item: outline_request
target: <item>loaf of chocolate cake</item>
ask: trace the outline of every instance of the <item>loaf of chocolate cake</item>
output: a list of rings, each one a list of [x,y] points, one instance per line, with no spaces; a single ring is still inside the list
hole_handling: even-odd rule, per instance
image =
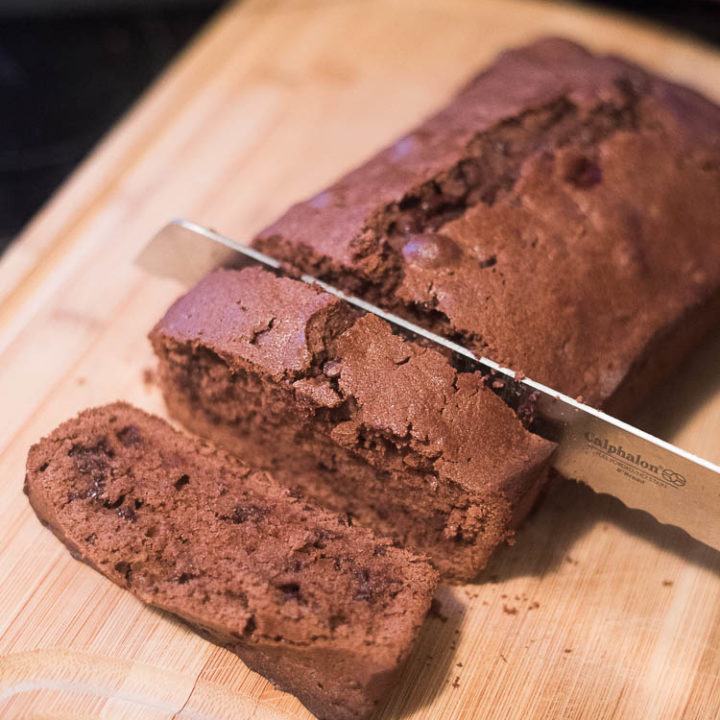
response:
[[[528,431],[510,408],[486,386],[480,372],[459,372],[441,352],[393,333],[389,324],[373,315],[358,314],[346,303],[298,280],[278,277],[257,267],[240,270],[217,270],[174,304],[150,335],[160,366],[161,385],[171,414],[194,432],[268,470],[285,485],[407,546],[428,554],[445,579],[463,581],[474,578],[496,546],[509,535],[531,507],[542,486],[553,445]]]
[[[71,553],[144,601],[178,616],[214,641],[237,653],[247,665],[298,697],[318,718],[349,720],[364,717],[378,701],[406,657],[431,602],[437,578],[428,562],[359,527],[351,527],[346,517],[315,508],[292,495],[264,473],[250,470],[243,462],[172,429],[166,422],[122,403],[83,412],[32,447],[28,457],[25,490],[36,513],[68,547]]]
[[[482,354],[560,390],[620,414],[630,408],[720,320],[720,108],[693,91],[665,81],[622,59],[593,55],[571,41],[548,39],[502,54],[490,68],[470,81],[443,109],[326,190],[293,207],[256,237],[253,245],[308,272],[471,347]]]

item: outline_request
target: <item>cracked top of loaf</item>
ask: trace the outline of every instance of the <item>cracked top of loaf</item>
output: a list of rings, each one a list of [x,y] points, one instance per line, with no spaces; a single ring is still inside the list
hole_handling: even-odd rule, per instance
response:
[[[390,325],[374,315],[359,315],[344,302],[305,283],[288,278],[280,278],[260,268],[251,267],[240,270],[219,270],[207,276],[172,306],[150,335],[159,355],[178,353],[178,362],[193,363],[193,354],[199,347],[220,357],[232,370],[256,373],[282,384],[308,414],[313,415],[338,444],[360,454],[370,463],[383,465],[382,438],[403,450],[406,464],[423,468],[442,482],[456,482],[470,492],[482,494],[500,492],[513,502],[523,486],[521,475],[545,462],[555,445],[527,431],[515,413],[484,384],[481,372],[456,372],[448,358],[436,350],[392,333]]]
[[[720,285],[720,213],[720,109],[697,93],[659,78],[620,58],[594,55],[566,40],[546,39],[504,54],[486,71],[471,80],[442,110],[324,191],[290,208],[279,220],[260,233],[253,243],[263,250],[475,348],[487,356],[592,404],[601,404],[617,390],[654,339],[680,322],[687,312],[712,298]]]
[[[35,444],[29,451],[25,489],[36,512],[75,555],[145,601],[175,613],[215,634],[223,643],[355,650],[357,660],[370,657],[369,674],[392,667],[404,656],[427,611],[437,577],[425,559],[398,548],[364,528],[349,526],[344,517],[312,506],[289,493],[263,472],[253,471],[240,460],[171,428],[166,422],[122,402],[84,411]]]

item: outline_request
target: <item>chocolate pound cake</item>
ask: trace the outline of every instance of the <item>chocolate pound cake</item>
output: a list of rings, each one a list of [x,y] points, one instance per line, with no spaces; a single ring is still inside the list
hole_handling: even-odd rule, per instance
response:
[[[359,527],[350,527],[345,517],[316,509],[291,495],[264,473],[254,472],[238,460],[173,430],[167,422],[120,403],[83,412],[32,447],[28,457],[25,490],[38,516],[67,545],[73,555],[146,602],[174,614],[240,656],[247,665],[294,694],[319,718],[346,720],[364,717],[381,697],[410,648],[429,607],[436,582],[436,573],[424,560]]]
[[[720,109],[693,91],[668,82],[616,57],[594,56],[571,41],[548,39],[503,54],[488,70],[471,80],[446,107],[326,190],[292,208],[256,237],[253,245],[308,272],[471,347],[485,355],[575,397],[619,414],[627,410],[720,320]]]
[[[285,485],[334,510],[349,513],[351,517],[406,546],[427,553],[444,578],[456,581],[473,580],[495,547],[508,536],[530,508],[543,483],[552,444],[527,431],[513,411],[486,387],[480,372],[458,372],[442,353],[394,334],[386,322],[372,315],[358,315],[344,302],[300,281],[279,277],[258,268],[214,271],[172,306],[150,335],[160,362],[160,382],[171,414],[188,428],[271,472]]]

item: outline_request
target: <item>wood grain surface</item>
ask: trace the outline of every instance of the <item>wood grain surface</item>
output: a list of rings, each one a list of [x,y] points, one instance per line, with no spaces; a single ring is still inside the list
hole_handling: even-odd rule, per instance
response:
[[[21,492],[27,447],[40,436],[83,407],[122,398],[163,414],[163,405],[152,377],[153,360],[145,334],[180,289],[171,282],[146,277],[131,261],[143,244],[171,216],[186,216],[245,239],[294,201],[312,193],[413,124],[502,48],[548,33],[571,36],[595,48],[622,52],[720,99],[720,55],[689,40],[569,5],[517,0],[299,0],[283,2],[247,0],[226,10],[170,69],[37,216],[0,263],[0,718],[88,718],[304,720],[311,717],[293,697],[278,691],[231,654],[204,641],[165,614],[150,609],[73,559],[36,519]],[[500,548],[477,584],[439,591],[445,618],[430,617],[400,681],[376,716],[383,719],[678,718],[706,720],[720,717],[720,554],[620,503],[569,482],[558,482],[512,546]],[[720,462],[720,343],[716,340],[693,359],[686,374],[665,386],[664,396],[644,412],[644,424],[713,461]]]

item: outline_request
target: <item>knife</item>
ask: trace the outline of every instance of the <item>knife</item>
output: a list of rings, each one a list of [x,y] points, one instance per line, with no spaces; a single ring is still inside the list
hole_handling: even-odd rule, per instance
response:
[[[553,467],[566,478],[583,482],[598,492],[614,495],[630,508],[645,510],[662,523],[679,526],[697,540],[720,550],[720,467],[536,381],[521,375],[460,345],[358,298],[353,297],[314,277],[292,272],[293,277],[314,285],[364,311],[381,317],[392,325],[440,346],[467,365],[492,375],[490,386],[517,410],[532,412],[534,431],[558,444],[552,460]],[[188,220],[174,220],[164,227],[144,248],[135,263],[156,276],[175,278],[189,288],[214,268],[238,259],[238,253],[246,259],[283,273],[289,265]]]

